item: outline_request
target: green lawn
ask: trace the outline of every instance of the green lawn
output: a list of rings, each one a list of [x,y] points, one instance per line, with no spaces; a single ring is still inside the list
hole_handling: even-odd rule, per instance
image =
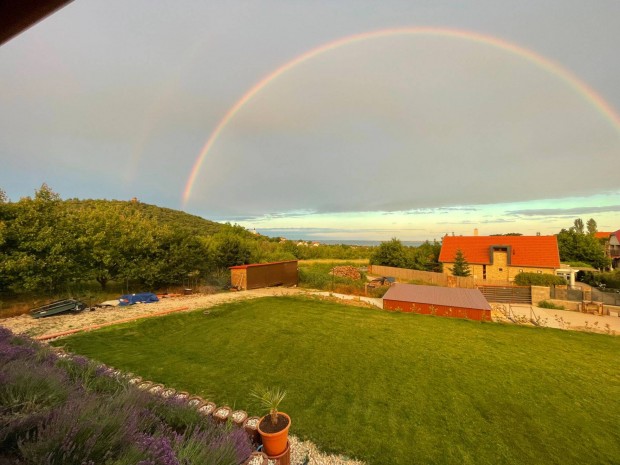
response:
[[[276,297],[227,304],[211,310],[207,316],[200,311],[146,320],[78,335],[56,342],[74,351],[178,389],[209,396],[215,401],[257,413],[248,394],[257,383],[285,388],[289,392],[281,408],[292,416],[292,433],[312,440],[323,449],[362,459],[374,464],[620,464],[620,339],[611,336],[486,323],[380,311],[303,298]]]

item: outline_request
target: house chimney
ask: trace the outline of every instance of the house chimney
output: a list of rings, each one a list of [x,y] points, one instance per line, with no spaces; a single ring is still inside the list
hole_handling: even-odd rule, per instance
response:
[[[474,234],[474,236],[478,236],[478,228],[474,228],[473,236]]]

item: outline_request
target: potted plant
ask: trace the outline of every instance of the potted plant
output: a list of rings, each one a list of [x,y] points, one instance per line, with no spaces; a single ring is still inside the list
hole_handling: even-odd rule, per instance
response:
[[[277,388],[270,389],[256,389],[250,394],[256,398],[267,413],[266,415],[262,417],[258,425],[258,431],[262,440],[264,450],[268,456],[277,456],[281,454],[286,450],[288,441],[288,433],[291,423],[290,417],[285,413],[278,411],[279,405],[287,393]]]

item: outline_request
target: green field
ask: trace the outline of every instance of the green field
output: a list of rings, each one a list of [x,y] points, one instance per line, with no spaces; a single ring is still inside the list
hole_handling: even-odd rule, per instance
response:
[[[315,442],[321,449],[362,459],[373,464],[620,464],[620,339],[611,336],[393,313],[304,298],[274,297],[228,304],[213,309],[135,322],[57,341],[57,345],[158,382],[257,414],[249,394],[256,384],[282,387],[288,392],[281,408],[292,416],[292,433]]]

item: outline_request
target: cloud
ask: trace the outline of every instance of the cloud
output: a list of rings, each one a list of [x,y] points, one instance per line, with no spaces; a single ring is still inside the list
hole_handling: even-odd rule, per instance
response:
[[[385,228],[362,228],[364,229],[356,228],[313,228],[315,227],[303,228],[284,227],[282,228],[256,228],[258,232],[266,235],[292,233],[302,233],[312,235],[323,234],[344,233],[348,234],[355,233],[363,234],[370,233],[394,233],[395,229]],[[417,228],[398,228],[398,231],[425,231],[425,229]]]
[[[443,38],[425,38],[423,48],[415,38],[399,37],[352,45],[317,57],[284,74],[249,101],[226,126],[210,150],[187,207],[209,215],[258,217],[276,212],[292,212],[301,209],[318,213],[385,211],[425,215],[445,212],[457,205],[524,202],[540,199],[590,195],[618,187],[614,170],[600,170],[596,176],[576,177],[575,164],[587,159],[590,166],[608,166],[610,154],[620,152],[620,133],[581,94],[547,71],[495,48]]]
[[[517,221],[516,219],[495,218],[497,219],[477,220],[466,220],[454,222],[448,222],[450,221],[442,222],[437,222],[437,224],[450,225],[467,225],[490,224],[496,224],[513,223]]]
[[[409,215],[425,215],[444,214],[454,212],[470,212],[479,211],[479,208],[469,207],[439,207],[437,208],[423,208],[411,210],[403,212],[404,214]]]
[[[569,208],[528,209],[507,211],[506,214],[513,216],[525,216],[529,217],[542,216],[548,219],[551,217],[558,219],[562,218],[571,217],[578,215],[615,212],[620,212],[620,205],[611,205],[607,206],[588,206]]]

